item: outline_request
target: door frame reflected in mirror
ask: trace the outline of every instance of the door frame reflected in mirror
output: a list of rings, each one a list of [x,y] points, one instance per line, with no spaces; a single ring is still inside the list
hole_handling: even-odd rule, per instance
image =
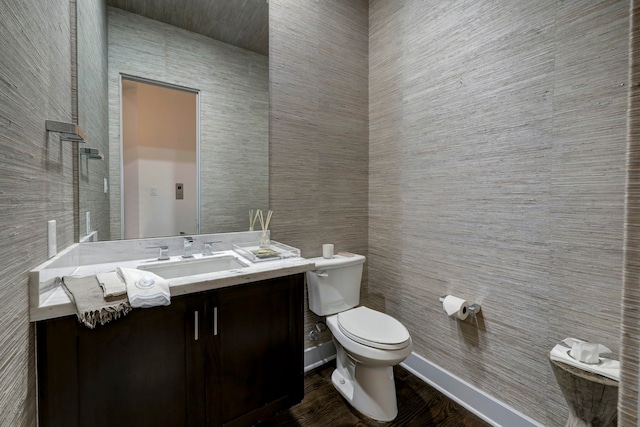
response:
[[[200,234],[200,93],[199,89],[154,80],[142,77],[120,73],[119,86],[120,112],[120,168],[120,216],[121,220],[120,229],[120,239],[160,237],[182,234]],[[195,197],[188,184],[181,188],[188,195],[187,200],[195,204],[194,212],[188,212],[191,218],[179,219],[180,210],[187,210],[183,205],[185,200],[179,201],[172,197],[173,189],[166,185],[162,189],[154,188],[148,188],[150,195],[160,197],[152,207],[143,207],[139,205],[144,199],[142,194],[135,195],[139,204],[137,214],[143,216],[151,209],[157,214],[171,216],[157,216],[161,220],[156,222],[154,218],[140,218],[136,215],[132,215],[131,209],[127,210],[127,190],[129,186],[125,184],[125,176],[127,172],[125,150],[125,139],[127,135],[125,122],[132,119],[125,113],[125,85],[142,89],[151,87],[195,95],[195,156],[194,160],[195,172]],[[183,173],[175,177],[182,183],[188,178],[189,172],[184,169]],[[158,231],[167,220],[171,220],[173,226],[166,224],[167,231]],[[138,217],[138,222],[142,227],[131,225],[132,217]],[[195,214],[193,228],[188,224],[191,220],[193,214]],[[165,145],[169,143],[170,147],[174,141],[162,141]],[[168,209],[156,209],[161,205]],[[137,104],[138,109],[144,104]],[[162,93],[155,90],[156,95]],[[180,93],[173,93],[180,97]],[[156,144],[156,140],[149,143]],[[153,222],[158,223],[154,226]]]

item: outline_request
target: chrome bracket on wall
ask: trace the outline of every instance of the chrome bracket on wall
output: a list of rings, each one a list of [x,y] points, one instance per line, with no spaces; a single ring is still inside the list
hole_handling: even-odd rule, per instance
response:
[[[79,150],[79,154],[85,156],[89,159],[96,159],[103,160],[104,158],[103,154],[97,149],[91,148],[80,148]]]
[[[60,133],[60,140],[74,141],[84,143],[87,139],[86,134],[81,130],[77,124],[73,123],[62,122],[58,121],[46,120],[45,124],[46,126],[46,130],[49,132]]]

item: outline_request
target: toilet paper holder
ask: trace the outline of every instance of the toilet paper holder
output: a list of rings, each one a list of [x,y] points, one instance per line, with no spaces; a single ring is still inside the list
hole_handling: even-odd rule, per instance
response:
[[[480,312],[481,308],[480,304],[476,303],[471,303],[467,308],[467,309],[472,316],[474,316],[478,313]],[[439,302],[443,304],[444,300],[448,295],[444,295],[440,297],[439,298]]]

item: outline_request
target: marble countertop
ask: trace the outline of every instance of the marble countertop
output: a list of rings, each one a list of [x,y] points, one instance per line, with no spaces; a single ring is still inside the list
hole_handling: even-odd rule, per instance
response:
[[[139,259],[86,263],[53,268],[50,267],[31,272],[31,285],[30,321],[34,322],[59,317],[76,314],[75,307],[56,278],[68,275],[79,277],[113,271],[118,267],[136,268],[149,263],[158,263],[157,258]],[[247,267],[215,272],[168,279],[172,297],[221,288],[295,274],[306,272],[315,269],[314,262],[300,257],[272,260],[252,263],[231,250],[217,252],[209,256],[194,254],[195,259],[225,255],[232,255],[240,258]],[[174,262],[182,260],[181,256],[173,256],[166,262]]]

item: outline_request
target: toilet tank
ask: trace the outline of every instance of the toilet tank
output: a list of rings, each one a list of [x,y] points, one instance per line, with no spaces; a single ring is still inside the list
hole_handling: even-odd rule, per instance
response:
[[[360,300],[360,291],[363,267],[365,256],[353,254],[352,256],[335,255],[332,259],[318,258],[310,258],[316,265],[315,270],[306,272],[307,280],[309,307],[311,311],[321,316],[329,315],[344,311],[357,306]]]

